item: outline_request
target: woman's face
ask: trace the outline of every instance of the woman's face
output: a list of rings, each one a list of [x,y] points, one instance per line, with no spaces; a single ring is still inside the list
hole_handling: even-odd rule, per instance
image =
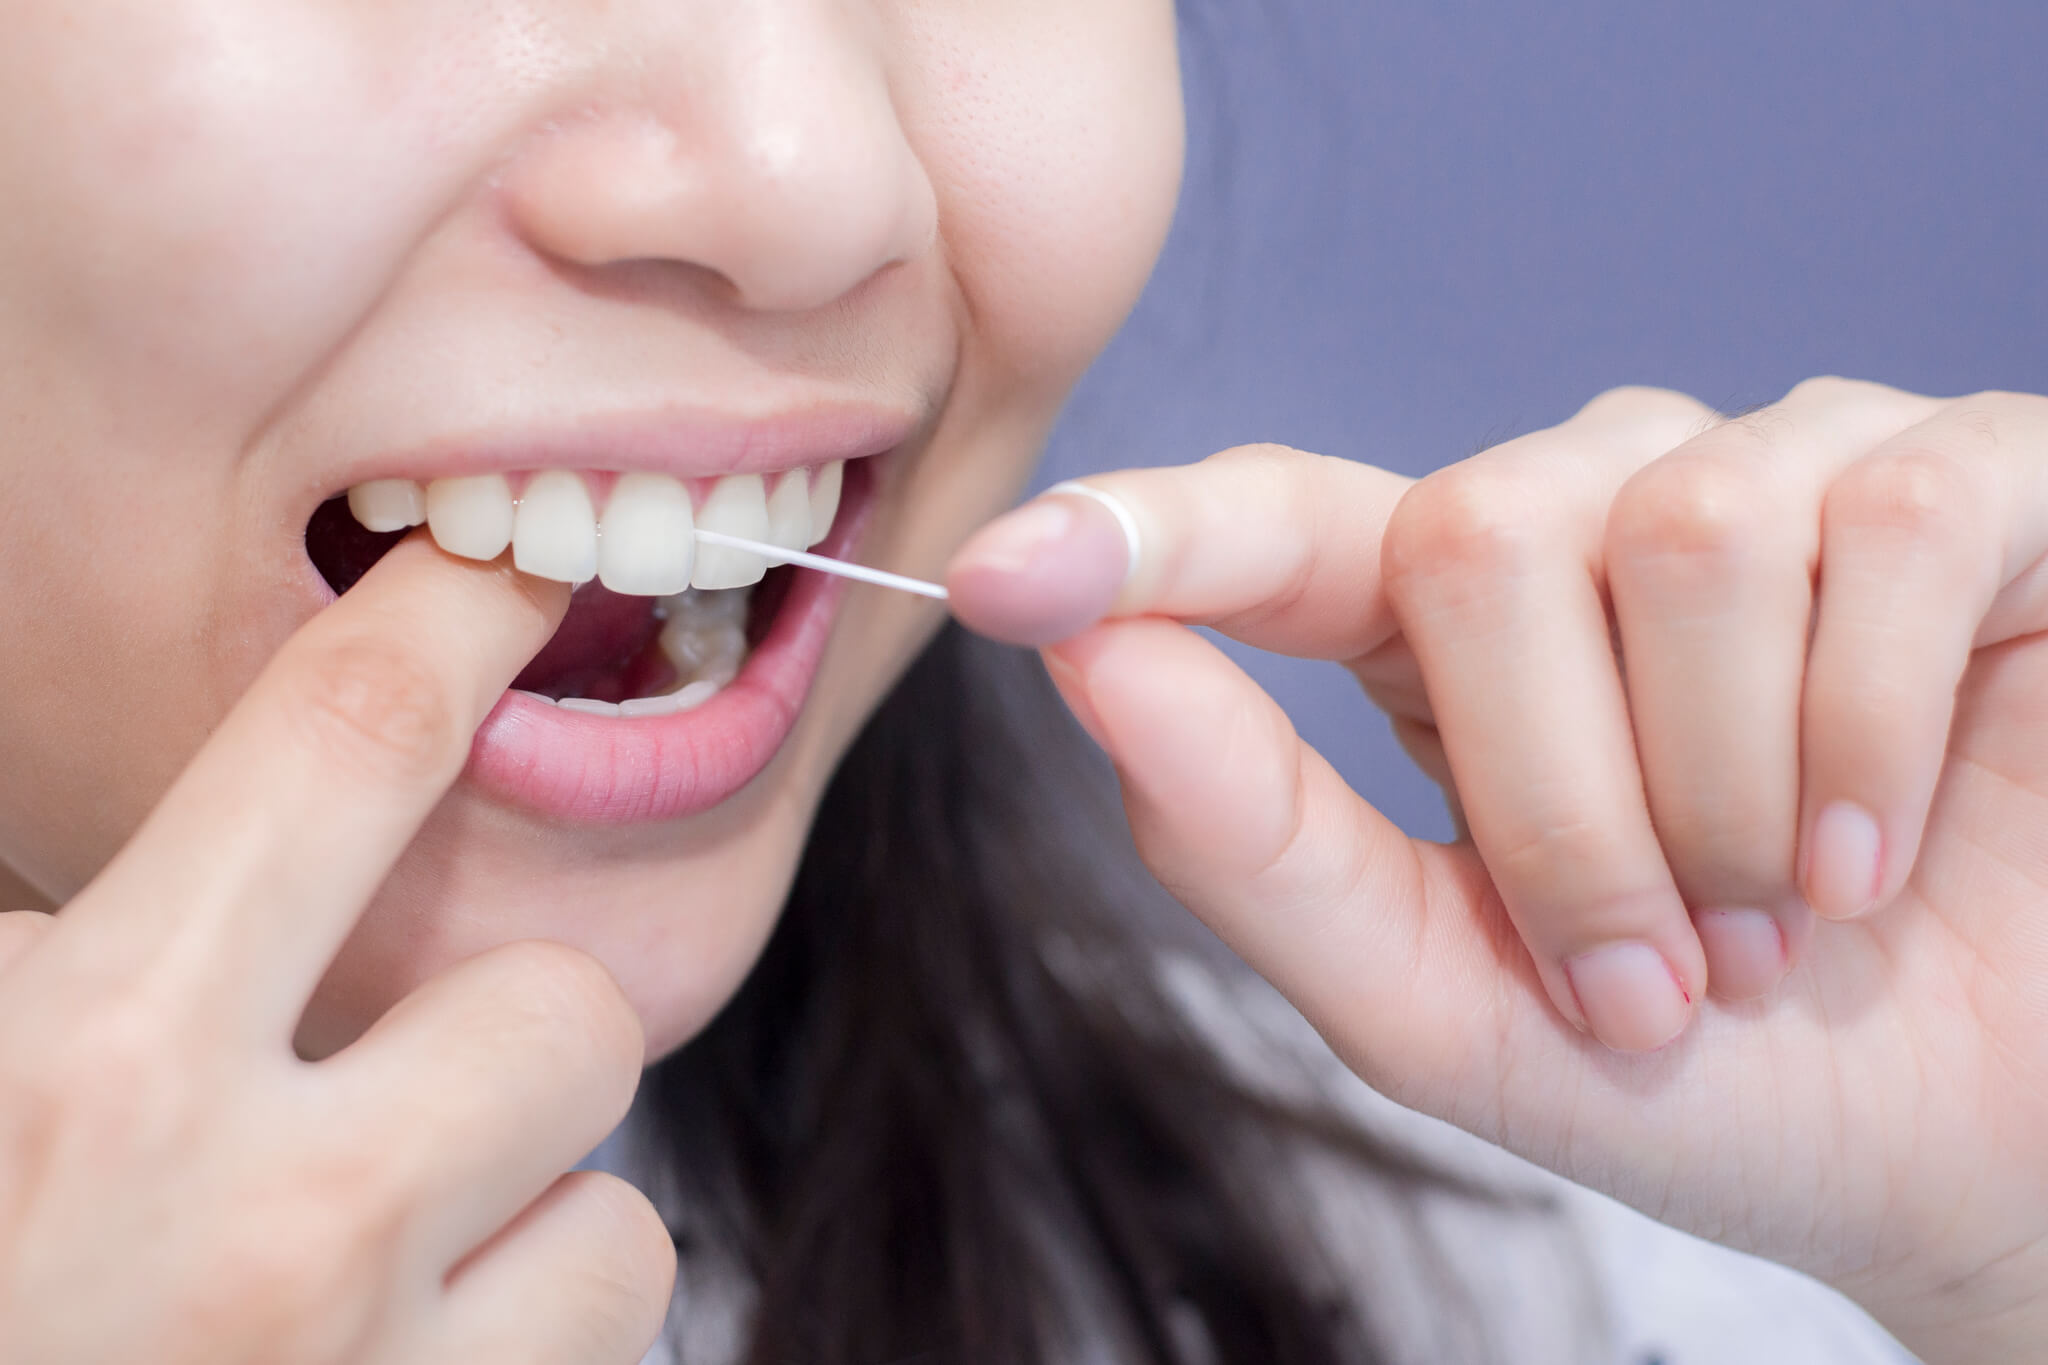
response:
[[[428,490],[437,538],[488,550],[507,494],[518,498],[518,548],[573,578],[594,526],[609,524],[607,579],[668,574],[677,479],[699,525],[746,525],[786,478],[807,496],[830,461],[854,457],[827,550],[924,576],[1018,491],[1067,390],[1127,313],[1161,245],[1179,180],[1181,128],[1171,0],[58,0],[17,0],[0,53],[0,750],[0,886],[61,904],[108,860],[284,638],[320,608],[353,525],[325,503],[370,480],[475,480]],[[421,979],[463,956],[517,937],[566,940],[605,960],[640,1008],[656,1054],[694,1034],[737,988],[773,924],[823,783],[857,727],[939,620],[928,603],[782,570],[731,613],[757,636],[739,677],[695,709],[608,717],[541,699],[673,694],[691,641],[732,642],[716,596],[671,604],[586,589],[556,643],[488,722],[469,770],[398,867],[321,989],[301,1036],[311,1051],[336,1047]],[[533,474],[552,470],[549,497],[524,497]]]

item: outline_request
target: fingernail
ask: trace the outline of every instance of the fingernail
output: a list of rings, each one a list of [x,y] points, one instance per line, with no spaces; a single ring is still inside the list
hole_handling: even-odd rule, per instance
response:
[[[1040,646],[1071,637],[1109,614],[1131,566],[1123,524],[1107,504],[1094,499],[1049,494],[995,520],[976,533],[956,556],[947,575],[954,613],[970,628],[1011,643]]]
[[[1724,999],[1741,1000],[1763,995],[1776,986],[1790,967],[1785,938],[1777,918],[1763,910],[1747,908],[1716,908],[1696,914],[1694,923],[1707,956],[1710,987]]]
[[[1142,550],[1141,539],[1136,520],[1128,505],[1121,499],[1099,488],[1076,481],[1064,481],[1047,490],[1048,495],[1070,494],[1092,501],[1111,514],[1125,542],[1125,580],[1135,573]]]
[[[1861,807],[1849,802],[1834,802],[1823,809],[1817,817],[1810,837],[1804,886],[1807,901],[1818,914],[1831,919],[1848,919],[1870,909],[1877,899],[1882,837],[1876,820]]]
[[[957,564],[1012,574],[1029,572],[1040,558],[1052,553],[1069,533],[1075,518],[1075,505],[1071,500],[1040,498],[991,521],[970,539],[956,560]]]
[[[1641,1052],[1656,1050],[1673,1041],[1685,1028],[1692,1003],[1663,955],[1646,943],[1630,942],[1609,945],[1565,961],[1564,969],[1588,1026],[1604,1045],[1619,1051]]]

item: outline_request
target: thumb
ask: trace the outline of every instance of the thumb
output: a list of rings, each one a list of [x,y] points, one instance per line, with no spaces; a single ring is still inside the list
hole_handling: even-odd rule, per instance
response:
[[[1187,628],[1153,617],[1106,623],[1045,651],[1048,669],[1070,706],[1116,765],[1137,850],[1162,884],[1300,1009],[1351,1069],[1396,1101],[1482,1128],[1493,1127],[1477,1111],[1509,1100],[1502,1086],[1510,1054],[1528,1060],[1527,1040],[1579,1041],[1552,1008],[1483,868],[1468,851],[1415,841],[1350,789],[1323,757],[1301,740],[1281,708],[1214,645]]]

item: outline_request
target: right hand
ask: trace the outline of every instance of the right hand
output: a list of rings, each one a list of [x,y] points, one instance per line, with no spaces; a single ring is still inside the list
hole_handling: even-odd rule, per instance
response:
[[[459,564],[416,536],[286,644],[118,856],[58,915],[0,915],[0,1361],[73,1364],[149,1361],[162,1365],[400,1365],[636,1362],[661,1328],[674,1275],[673,1245],[655,1209],[626,1183],[600,1173],[561,1174],[601,1140],[628,1108],[643,1060],[640,1022],[613,980],[593,959],[557,943],[516,942],[458,963],[398,1003],[356,1043],[323,1062],[300,1061],[290,1041],[306,1001],[367,902],[463,766],[476,725],[560,618],[567,592],[496,567]]]
[[[1990,393],[1946,400],[1835,379],[1803,384],[1766,410],[1729,422],[1680,394],[1636,389],[1608,393],[1560,427],[1521,438],[1414,482],[1382,469],[1270,447],[1241,449],[1187,468],[1110,472],[988,527],[953,561],[953,609],[964,621],[1017,642],[1047,643],[1055,681],[1116,764],[1136,846],[1157,878],[1292,1001],[1372,1086],[1688,1231],[1784,1262],[1844,1289],[1929,1360],[2040,1361],[2048,1338],[2048,853],[2041,837],[2048,797],[2048,397]],[[1281,706],[1191,624],[1296,656],[1344,660],[1467,818],[1455,843],[1412,841],[1301,740]],[[1885,823],[1820,840],[1821,813],[1846,804]]]

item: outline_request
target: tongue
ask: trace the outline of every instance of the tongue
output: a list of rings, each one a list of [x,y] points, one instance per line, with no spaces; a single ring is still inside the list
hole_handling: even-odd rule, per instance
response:
[[[613,700],[601,694],[616,689],[622,674],[643,655],[661,627],[653,611],[653,598],[617,594],[594,582],[575,590],[568,612],[552,639],[513,681],[514,688],[565,696],[582,696]]]

